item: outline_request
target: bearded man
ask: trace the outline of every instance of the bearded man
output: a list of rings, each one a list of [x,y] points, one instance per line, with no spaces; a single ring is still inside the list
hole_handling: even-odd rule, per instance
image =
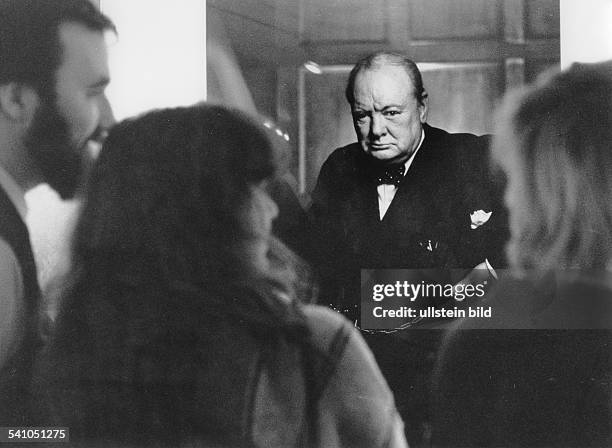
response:
[[[25,192],[41,183],[47,183],[64,199],[72,198],[77,191],[90,158],[88,148],[91,142],[99,140],[114,119],[104,91],[110,80],[105,32],[114,29],[112,22],[87,0],[3,0],[0,4],[0,399],[0,426],[27,424],[27,384],[36,349],[40,344],[40,290],[37,280],[37,273],[25,219],[27,210],[24,196]]]

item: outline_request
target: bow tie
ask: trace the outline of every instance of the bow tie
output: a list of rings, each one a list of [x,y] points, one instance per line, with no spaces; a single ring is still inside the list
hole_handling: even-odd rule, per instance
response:
[[[395,185],[397,188],[401,182],[404,177],[404,172],[405,168],[404,164],[399,164],[386,167],[382,167],[374,170],[373,174],[376,181],[378,185],[385,184]]]

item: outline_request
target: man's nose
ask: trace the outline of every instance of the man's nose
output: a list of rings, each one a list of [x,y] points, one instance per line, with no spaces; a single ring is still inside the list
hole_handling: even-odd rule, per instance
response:
[[[387,131],[386,128],[386,124],[383,116],[378,114],[373,114],[371,121],[371,127],[370,131],[373,137],[379,137],[385,135]]]
[[[102,95],[99,104],[100,118],[99,123],[99,127],[103,129],[108,129],[113,126],[116,122],[112,108],[108,99],[106,95]]]

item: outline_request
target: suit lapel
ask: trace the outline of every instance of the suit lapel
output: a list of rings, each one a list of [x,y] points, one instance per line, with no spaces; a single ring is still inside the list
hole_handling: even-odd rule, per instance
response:
[[[399,228],[406,229],[410,232],[419,230],[422,224],[428,209],[434,206],[433,201],[429,193],[431,189],[431,179],[436,168],[436,164],[432,157],[434,154],[431,147],[430,139],[427,133],[422,145],[417,153],[404,179],[397,189],[395,196],[389,207],[382,221]]]
[[[368,159],[362,156],[361,149],[356,156],[356,163],[353,178],[351,192],[339,206],[345,209],[340,215],[345,217],[344,238],[346,238],[358,253],[365,248],[377,232],[379,219],[378,204],[376,185],[372,180],[368,173],[367,166]]]

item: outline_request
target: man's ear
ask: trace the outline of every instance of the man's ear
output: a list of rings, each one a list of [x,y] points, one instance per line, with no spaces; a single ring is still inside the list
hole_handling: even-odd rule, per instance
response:
[[[32,87],[16,82],[11,82],[0,85],[0,113],[12,121],[21,122],[29,122],[35,114],[39,104],[39,97],[37,93]]]
[[[427,121],[428,109],[428,94],[426,90],[423,90],[421,98],[421,102],[419,107],[420,115],[420,119],[421,123],[425,123]]]

